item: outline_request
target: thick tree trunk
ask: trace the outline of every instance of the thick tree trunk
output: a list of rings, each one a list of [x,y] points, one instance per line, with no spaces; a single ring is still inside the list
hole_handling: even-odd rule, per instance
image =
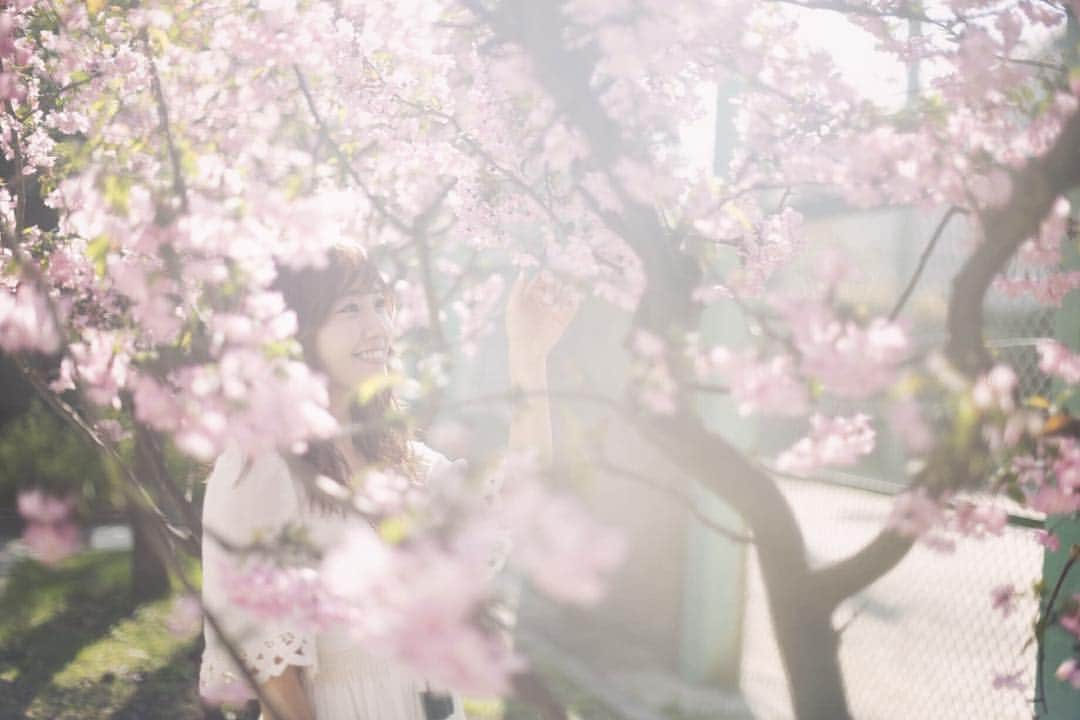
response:
[[[131,560],[131,595],[133,603],[137,605],[166,596],[169,591],[169,577],[166,567],[155,548],[156,538],[154,526],[155,518],[144,508],[133,503],[129,505],[128,515],[133,538],[133,548]]]
[[[133,549],[131,561],[131,597],[136,605],[166,596],[170,589],[169,576],[163,553],[167,551],[164,545],[160,528],[156,525],[158,521],[147,507],[136,501],[128,501],[128,515],[133,538]],[[134,475],[145,483],[155,476],[157,464],[155,456],[157,449],[149,442],[147,432],[135,432]]]
[[[837,594],[826,592],[819,570],[810,569],[803,536],[794,513],[775,480],[722,438],[710,432],[695,418],[685,414],[678,421],[656,420],[638,425],[644,437],[656,443],[672,461],[697,478],[731,506],[746,522],[754,538],[776,637],[790,689],[793,709],[798,720],[844,720],[850,717],[838,656],[839,638],[832,624],[832,613],[836,606]],[[883,563],[882,572],[891,565]]]
[[[774,578],[768,585],[771,612],[775,633],[789,683],[794,714],[800,720],[845,720],[851,717],[847,703],[846,691],[839,661],[839,637],[832,625],[831,609],[819,607],[808,596],[806,584],[789,580],[783,581]]]

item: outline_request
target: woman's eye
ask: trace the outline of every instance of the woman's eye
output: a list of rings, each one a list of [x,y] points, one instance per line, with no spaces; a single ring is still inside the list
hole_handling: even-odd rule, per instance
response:
[[[344,313],[356,313],[359,309],[359,305],[353,301],[342,306],[339,310],[339,312]]]
[[[386,311],[388,309],[388,305],[387,301],[383,298],[379,298],[375,300],[374,305],[376,310],[381,313]]]

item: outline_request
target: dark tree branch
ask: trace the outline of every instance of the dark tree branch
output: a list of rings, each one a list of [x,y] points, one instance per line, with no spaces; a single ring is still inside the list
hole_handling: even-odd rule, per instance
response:
[[[908,6],[902,10],[880,10],[869,6],[860,5],[844,0],[768,0],[809,10],[823,10],[842,14],[869,17],[904,19],[928,23],[951,33],[953,23],[964,21],[957,19],[952,23],[931,17],[923,13],[913,10]]]
[[[564,706],[551,691],[541,677],[536,672],[526,671],[512,675],[511,683],[514,694],[521,699],[535,708],[540,714],[541,720],[568,720],[569,716]]]
[[[845,599],[863,590],[890,571],[904,558],[914,545],[915,537],[900,534],[889,528],[883,528],[875,538],[849,557],[817,570],[813,573],[812,588],[822,596],[822,602],[834,609]]]
[[[809,571],[804,540],[790,507],[775,481],[722,438],[708,431],[688,410],[685,396],[681,412],[673,417],[637,420],[673,462],[732,505],[747,523],[755,539],[782,656],[792,687],[793,706],[799,718],[840,720],[849,716],[837,655],[837,638],[829,617],[830,610],[805,593]],[[635,327],[645,327],[661,337],[679,337],[697,324],[701,306],[691,298],[701,274],[697,263],[672,242],[654,210],[632,199],[611,172],[620,158],[636,155],[588,85],[594,60],[585,48],[571,50],[561,45],[563,19],[555,5],[518,0],[503,2],[491,11],[479,0],[466,0],[469,7],[490,25],[500,41],[518,45],[532,58],[539,80],[564,115],[581,131],[591,147],[593,161],[606,170],[623,207],[621,214],[603,214],[602,219],[629,244],[646,268],[646,287],[634,318]],[[668,353],[677,378],[685,377],[675,351]]]
[[[1074,544],[1070,549],[1069,557],[1061,571],[1041,616],[1035,626],[1034,635],[1038,640],[1036,676],[1036,691],[1035,702],[1041,705],[1043,714],[1049,718],[1048,705],[1046,701],[1044,669],[1045,657],[1045,644],[1043,637],[1052,618],[1053,607],[1067,577],[1080,557],[1080,546]]]
[[[934,250],[950,220],[958,213],[963,211],[959,208],[954,206],[949,208],[944,214],[921,255],[917,267],[908,284],[889,315],[890,321],[895,321],[916,287]]]
[[[974,376],[988,369],[993,363],[983,337],[985,295],[994,277],[1003,270],[1024,241],[1037,233],[1039,225],[1049,212],[1056,197],[1074,188],[1080,181],[1080,114],[1074,113],[1067,121],[1062,131],[1046,154],[1027,163],[1013,178],[1014,193],[1004,205],[981,212],[979,219],[985,236],[954,279],[947,317],[947,340],[944,353],[959,371],[969,376]]]
[[[169,107],[166,100],[148,37],[144,31],[141,37],[144,48],[144,52],[150,67],[151,88],[157,109],[160,127],[165,139],[172,175],[173,191],[180,203],[180,213],[187,213],[189,206],[188,193],[180,157],[173,136],[169,113]]]

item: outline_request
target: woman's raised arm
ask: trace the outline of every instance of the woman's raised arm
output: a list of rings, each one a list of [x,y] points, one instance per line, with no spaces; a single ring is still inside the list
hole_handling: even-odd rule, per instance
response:
[[[522,403],[517,407],[511,421],[509,437],[509,449],[521,451],[535,450],[541,463],[546,466],[552,459],[552,439],[550,405],[547,393],[547,359],[551,350],[562,336],[576,313],[580,301],[572,290],[558,287],[556,283],[541,276],[530,280],[520,275],[511,289],[506,312],[506,325],[508,340],[508,366],[511,386],[525,392]]]

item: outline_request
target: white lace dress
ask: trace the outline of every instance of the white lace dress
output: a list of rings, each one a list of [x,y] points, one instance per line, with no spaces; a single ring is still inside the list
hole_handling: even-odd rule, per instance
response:
[[[286,524],[304,523],[316,542],[330,542],[344,527],[345,519],[308,512],[283,458],[273,453],[257,458],[247,473],[243,473],[244,459],[238,449],[229,449],[218,459],[208,480],[203,509],[203,601],[235,641],[245,663],[259,683],[282,673],[290,665],[300,666],[302,679],[318,720],[424,720],[419,693],[427,686],[393,663],[365,652],[346,632],[315,633],[287,622],[252,618],[228,599],[220,565],[231,557],[211,535],[215,533],[228,543],[247,545],[260,533],[270,538]],[[200,669],[200,693],[210,702],[237,701],[253,697],[216,633],[207,622],[204,631],[206,644]],[[448,459],[417,442],[412,447],[428,477]],[[453,720],[466,720],[459,697],[455,696]]]

